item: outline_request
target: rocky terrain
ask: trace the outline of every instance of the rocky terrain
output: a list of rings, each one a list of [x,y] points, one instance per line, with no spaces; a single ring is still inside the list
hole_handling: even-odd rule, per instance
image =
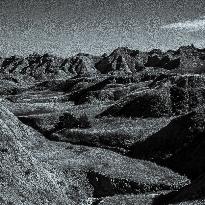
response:
[[[118,48],[111,53],[98,56],[81,53],[71,57],[63,58],[48,54],[40,55],[35,53],[26,57],[14,56],[0,59],[0,201],[1,205],[37,205],[41,204],[56,205],[132,205],[201,204],[205,204],[205,49],[198,49],[192,45],[181,47],[177,50],[162,51],[157,49],[146,52],[124,48]]]

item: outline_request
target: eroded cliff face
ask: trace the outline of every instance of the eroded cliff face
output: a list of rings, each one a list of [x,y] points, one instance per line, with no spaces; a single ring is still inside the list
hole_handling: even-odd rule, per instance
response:
[[[91,76],[101,74],[124,75],[136,74],[138,72],[143,70],[148,67],[157,68],[163,68],[167,70],[178,70],[178,72],[187,73],[204,73],[205,51],[202,49],[198,49],[193,46],[184,46],[175,51],[162,52],[161,50],[155,49],[149,52],[143,52],[122,47],[115,50],[109,55],[96,56],[80,53],[72,57],[64,58],[57,57],[49,54],[40,55],[36,53],[30,55],[26,57],[18,56],[13,56],[6,58],[0,58],[2,77],[12,79],[15,81],[19,81],[29,79],[34,81],[37,80],[65,79],[75,76]]]

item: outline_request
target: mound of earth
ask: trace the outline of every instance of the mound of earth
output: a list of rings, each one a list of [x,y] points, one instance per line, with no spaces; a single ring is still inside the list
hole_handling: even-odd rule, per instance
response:
[[[65,71],[70,73],[75,76],[92,76],[99,73],[100,72],[96,69],[95,64],[97,64],[101,59],[101,57],[95,56],[94,56],[87,54],[80,53],[73,57],[69,59],[64,60],[64,61],[61,66],[61,68]]]
[[[113,116],[138,117],[157,117],[169,115],[178,115],[187,113],[193,110],[199,106],[204,105],[205,101],[205,91],[204,87],[205,83],[205,77],[202,75],[191,75],[193,74],[185,75],[178,75],[162,74],[149,84],[149,89],[145,89],[141,91],[138,90],[126,96],[118,101],[113,105],[109,108],[100,114],[99,117],[102,116],[112,115]]]
[[[21,123],[18,119],[3,106],[1,104],[0,111],[0,124],[1,128],[0,149],[0,159],[1,163],[0,168],[1,175],[0,180],[0,200],[1,204],[48,204],[78,204],[83,199],[77,198],[77,194],[80,193],[74,186],[74,182],[70,181],[72,177],[66,177],[64,174],[47,163],[40,162],[32,153],[41,148],[48,148],[48,144],[44,138],[37,132]],[[83,187],[80,191],[83,192]]]
[[[96,68],[102,73],[104,74],[108,73],[125,75],[128,74],[136,73],[136,72],[141,70],[144,68],[143,61],[143,54],[138,51],[127,49],[129,48],[123,48],[123,47],[115,50],[108,56],[105,57],[100,61],[96,64]]]
[[[155,89],[145,89],[141,91],[136,91],[129,95],[123,98],[118,101],[113,105],[96,117],[100,117],[110,115],[115,116],[136,117],[154,117],[167,116],[171,115],[171,103],[169,89],[164,88],[159,90]]]
[[[204,151],[205,141],[204,137],[205,131],[204,108],[199,110],[172,120],[167,126],[163,128],[158,132],[150,136],[143,141],[135,143],[131,149],[130,155],[133,157],[140,158],[157,162],[168,166],[176,170],[181,173],[185,174],[194,179],[205,171],[204,160]]]
[[[18,117],[20,121],[21,121],[25,124],[31,127],[32,127],[41,133],[45,136],[49,137],[48,135],[53,132],[53,131],[57,129],[57,125],[58,125],[60,121],[59,117],[63,115],[59,113],[45,113],[47,114],[35,115],[30,115],[20,116]]]
[[[167,194],[164,194],[155,198],[153,201],[153,205],[180,204],[184,205],[188,204],[193,205],[200,205],[205,203],[205,175],[203,174],[195,180],[189,185],[186,186],[182,188],[178,191],[174,191]]]
[[[95,91],[101,90],[108,84],[112,83],[114,79],[113,77],[107,77],[102,79],[101,79],[97,82],[87,86],[87,87],[74,91],[70,94],[69,100],[72,101],[74,101],[75,104],[82,104],[86,102],[91,95],[92,92]]]

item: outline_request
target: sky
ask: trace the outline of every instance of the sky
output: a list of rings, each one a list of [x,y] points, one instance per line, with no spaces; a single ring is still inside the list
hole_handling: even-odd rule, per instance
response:
[[[42,53],[49,52],[64,57],[74,55],[81,52],[99,55],[105,53],[110,53],[114,48],[127,46],[132,49],[145,50],[150,50],[154,48],[159,48],[163,50],[175,49],[180,46],[193,44],[198,47],[205,47],[205,0],[0,0],[0,56],[19,55],[27,55],[34,52]]]

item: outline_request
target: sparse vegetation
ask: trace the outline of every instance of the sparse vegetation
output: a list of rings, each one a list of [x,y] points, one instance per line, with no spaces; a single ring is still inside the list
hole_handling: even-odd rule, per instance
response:
[[[81,115],[78,119],[78,127],[81,128],[85,129],[86,128],[90,128],[91,126],[91,124],[87,115],[85,113]]]
[[[89,120],[87,115],[85,113],[83,114],[79,117],[78,118],[73,116],[73,115],[67,112],[66,112],[61,116],[59,118],[59,123],[58,128],[67,128],[65,129],[79,128],[83,129],[90,128],[91,126],[91,124]]]

